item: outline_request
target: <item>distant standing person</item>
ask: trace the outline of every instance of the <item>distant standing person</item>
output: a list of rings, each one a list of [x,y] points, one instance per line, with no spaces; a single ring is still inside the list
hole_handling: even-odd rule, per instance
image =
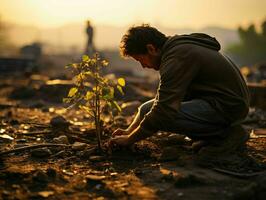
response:
[[[85,51],[85,54],[92,55],[95,51],[95,49],[93,41],[93,30],[94,32],[92,25],[91,27],[91,23],[88,19],[87,24],[86,32],[87,34],[87,43]]]

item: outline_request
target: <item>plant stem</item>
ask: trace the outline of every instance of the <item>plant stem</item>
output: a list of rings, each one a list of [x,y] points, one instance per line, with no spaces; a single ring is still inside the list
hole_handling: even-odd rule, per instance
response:
[[[101,135],[100,118],[100,102],[98,86],[99,84],[98,85],[97,73],[99,70],[97,66],[97,64],[96,62],[95,71],[95,75],[94,73],[95,81],[95,94],[96,92],[95,107],[96,110],[95,115],[95,123],[97,136],[98,142],[98,147],[100,151],[102,150],[101,139]],[[97,61],[97,57],[96,56],[96,61]]]

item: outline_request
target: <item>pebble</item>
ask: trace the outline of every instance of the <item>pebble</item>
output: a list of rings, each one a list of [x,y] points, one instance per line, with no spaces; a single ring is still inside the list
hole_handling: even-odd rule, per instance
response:
[[[184,140],[185,136],[184,135],[176,134],[170,134],[167,139],[168,139],[168,142],[172,144],[177,144],[184,143]]]
[[[103,156],[90,156],[89,159],[90,161],[94,161],[98,162],[103,160],[106,158]]]
[[[16,142],[19,143],[26,143],[27,141],[27,139],[17,139]]]
[[[89,174],[91,175],[86,175],[86,178],[87,180],[100,181],[106,178],[106,176],[98,175],[93,175]]]
[[[52,154],[50,150],[51,149],[49,149],[45,147],[46,148],[43,148],[32,150],[31,154],[33,157],[44,158],[48,157]]]
[[[80,151],[80,156],[84,158],[88,158],[89,157],[96,152],[96,148],[89,148],[91,149],[87,149],[81,152]]]
[[[75,150],[79,150],[77,151],[84,150],[87,146],[87,144],[85,143],[80,142],[76,142],[72,145],[72,149]]]
[[[62,135],[58,137],[56,137],[52,140],[56,143],[61,144],[69,144],[68,137],[66,135]]]
[[[53,117],[50,121],[50,123],[53,128],[64,129],[68,128],[70,124],[63,116],[59,115],[55,117]]]
[[[41,171],[37,171],[32,177],[33,182],[46,183],[48,182],[48,178],[47,174]]]

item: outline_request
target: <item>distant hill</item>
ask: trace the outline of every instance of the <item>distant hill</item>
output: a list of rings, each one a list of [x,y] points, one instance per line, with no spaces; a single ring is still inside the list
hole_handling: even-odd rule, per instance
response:
[[[70,24],[58,28],[40,29],[34,27],[14,25],[10,25],[8,30],[10,39],[14,44],[19,46],[33,42],[38,41],[43,43],[46,51],[60,52],[65,51],[79,51],[84,49],[86,38],[85,30],[84,24]],[[211,35],[215,37],[219,40],[222,45],[223,50],[230,44],[240,41],[236,30],[212,26],[200,29],[186,28],[188,29],[176,28],[177,29],[157,26],[158,29],[168,35],[181,34],[186,34],[194,32],[203,32]],[[123,34],[124,34],[128,27],[117,27],[105,25],[95,25],[95,44],[98,49],[118,49],[120,40]]]

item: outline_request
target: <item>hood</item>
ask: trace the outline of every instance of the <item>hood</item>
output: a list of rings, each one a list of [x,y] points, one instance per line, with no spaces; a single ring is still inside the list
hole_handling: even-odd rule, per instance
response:
[[[191,33],[193,34],[185,35],[177,35],[170,37],[169,38],[164,45],[163,48],[164,49],[168,48],[169,46],[183,44],[193,44],[201,46],[214,50],[218,51],[222,48],[221,47],[219,43],[215,38],[203,33]]]

